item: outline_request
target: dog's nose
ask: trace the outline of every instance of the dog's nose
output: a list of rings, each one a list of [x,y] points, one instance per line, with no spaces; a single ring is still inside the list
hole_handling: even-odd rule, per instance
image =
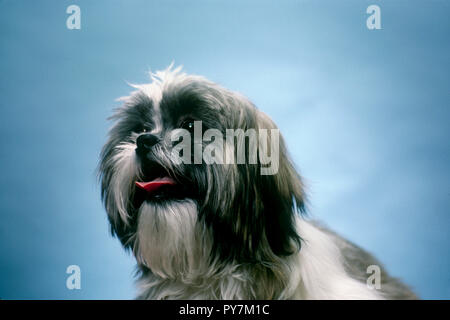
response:
[[[136,142],[138,149],[143,149],[141,150],[147,151],[151,149],[155,144],[159,142],[160,139],[156,136],[152,134],[146,133],[148,134],[142,134],[137,138]]]

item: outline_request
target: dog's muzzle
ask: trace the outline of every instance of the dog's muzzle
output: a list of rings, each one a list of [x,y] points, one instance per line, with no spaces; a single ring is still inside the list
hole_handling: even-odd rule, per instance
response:
[[[157,136],[149,133],[144,133],[146,134],[142,134],[137,138],[136,143],[137,147],[136,148],[136,152],[139,157],[143,160],[151,149],[153,148],[153,146],[157,144],[160,140]]]

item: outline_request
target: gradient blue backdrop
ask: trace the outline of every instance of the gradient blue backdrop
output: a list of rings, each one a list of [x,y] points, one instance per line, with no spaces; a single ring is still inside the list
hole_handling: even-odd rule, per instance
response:
[[[374,253],[393,274],[402,278],[423,298],[450,298],[449,255],[450,198],[449,13],[449,1],[241,1],[36,1],[0,0],[0,180],[0,299],[75,299],[134,298],[134,260],[122,251],[118,241],[110,237],[105,213],[101,205],[95,173],[99,152],[110,124],[105,120],[117,103],[115,99],[131,91],[126,82],[146,82],[147,71],[165,68],[173,61],[184,66],[187,72],[200,74],[246,95],[279,124],[295,161],[307,181],[310,197],[310,213],[353,241]],[[66,267],[72,264],[80,265],[82,273],[82,290],[66,290]],[[366,9],[371,3],[381,6],[382,30],[369,31],[366,27]],[[65,10],[72,3],[81,7],[82,30],[67,30]]]

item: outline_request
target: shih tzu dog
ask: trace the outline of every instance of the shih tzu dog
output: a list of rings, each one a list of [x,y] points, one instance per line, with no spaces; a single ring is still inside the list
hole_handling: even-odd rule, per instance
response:
[[[136,90],[122,100],[123,104],[112,117],[114,124],[101,154],[99,169],[102,197],[111,225],[112,233],[118,237],[125,248],[131,250],[136,259],[139,272],[139,299],[407,299],[416,297],[408,287],[386,273],[379,263],[368,253],[320,225],[305,218],[305,193],[301,178],[289,158],[285,144],[275,124],[242,95],[228,90],[199,76],[187,75],[178,68],[169,68],[151,75],[151,84],[132,85]],[[375,286],[368,285],[371,267],[378,272]]]

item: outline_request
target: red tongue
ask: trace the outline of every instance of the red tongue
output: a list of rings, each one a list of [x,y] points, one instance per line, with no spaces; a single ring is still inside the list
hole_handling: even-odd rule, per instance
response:
[[[151,193],[155,191],[161,187],[165,185],[175,185],[176,183],[174,180],[168,177],[164,177],[162,178],[158,178],[152,181],[148,182],[140,182],[136,181],[135,183],[137,187],[142,189],[148,192],[149,193]]]

